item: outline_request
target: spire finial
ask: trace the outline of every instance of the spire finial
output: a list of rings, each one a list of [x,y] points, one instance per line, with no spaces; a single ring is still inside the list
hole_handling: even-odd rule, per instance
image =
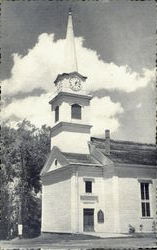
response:
[[[70,6],[68,16],[68,21],[66,37],[66,45],[65,52],[67,69],[69,72],[73,72],[78,71],[77,68],[77,61],[76,54],[75,43],[73,27],[72,16],[72,10]]]
[[[69,15],[72,15],[72,9],[73,8],[69,7]]]

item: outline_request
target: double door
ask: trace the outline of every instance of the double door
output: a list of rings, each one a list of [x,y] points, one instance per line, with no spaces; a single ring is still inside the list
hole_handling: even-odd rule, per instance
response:
[[[90,232],[94,231],[94,209],[83,209],[83,228],[85,232]]]

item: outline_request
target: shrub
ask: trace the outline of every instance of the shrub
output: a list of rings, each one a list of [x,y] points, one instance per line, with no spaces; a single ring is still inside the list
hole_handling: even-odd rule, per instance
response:
[[[133,226],[129,224],[128,228],[129,226],[129,233],[132,234],[130,233],[135,233],[135,227],[133,227]]]

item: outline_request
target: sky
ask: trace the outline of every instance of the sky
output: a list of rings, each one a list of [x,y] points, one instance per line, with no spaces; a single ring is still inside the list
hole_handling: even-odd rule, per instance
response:
[[[76,2],[72,1],[40,1],[3,1],[1,14],[2,26],[2,56],[1,73],[2,97],[2,116],[11,126],[15,126],[17,122],[27,119],[38,127],[44,124],[53,126],[52,115],[48,102],[53,94],[54,90],[54,81],[58,74],[64,73],[65,67],[65,40],[68,10],[70,6],[73,11],[73,20],[78,68],[79,73],[88,77],[87,84],[88,93],[94,95],[91,104],[91,121],[93,126],[91,135],[95,136],[104,137],[104,133],[105,129],[110,129],[112,139],[125,140],[147,143],[155,143],[155,19],[156,15],[155,10],[155,1],[130,1],[124,0],[80,1]]]

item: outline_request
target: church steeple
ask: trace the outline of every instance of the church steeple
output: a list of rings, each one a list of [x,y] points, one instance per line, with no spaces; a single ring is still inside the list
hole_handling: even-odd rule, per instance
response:
[[[90,131],[91,127],[90,120],[90,101],[92,98],[92,96],[86,94],[86,81],[87,77],[83,76],[79,73],[78,74],[77,63],[74,35],[72,19],[72,13],[70,8],[68,16],[68,21],[66,37],[66,45],[64,54],[65,56],[65,61],[64,65],[65,69],[64,73],[58,75],[54,82],[56,90],[57,90],[56,94],[50,102],[52,111],[53,113],[54,123],[51,129],[51,148],[56,145],[62,152],[81,153],[85,153],[89,154],[88,142],[90,139]]]
[[[65,46],[64,55],[64,66],[63,64],[64,73],[58,75],[54,82],[55,85],[58,93],[62,91],[62,92],[66,92],[73,93],[79,92],[79,94],[86,94],[86,84],[85,84],[87,77],[84,76],[78,73],[77,57],[76,54],[75,41],[73,27],[72,14],[71,7],[69,10],[68,17]]]
[[[68,18],[67,30],[66,35],[66,42],[65,47],[66,45],[65,52],[65,60],[67,73],[72,72],[76,72],[78,71],[77,60],[75,44],[74,32],[73,27],[72,15],[72,11],[70,7],[69,9]]]

